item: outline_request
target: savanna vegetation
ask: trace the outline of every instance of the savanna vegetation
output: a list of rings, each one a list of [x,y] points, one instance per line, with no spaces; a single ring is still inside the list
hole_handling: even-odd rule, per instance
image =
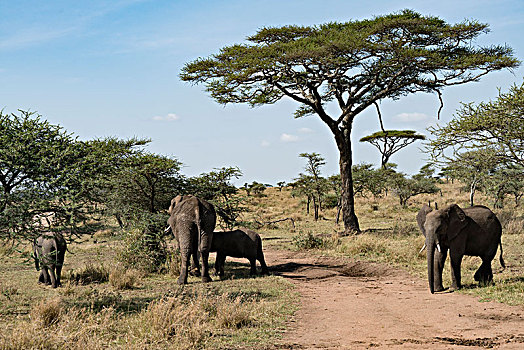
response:
[[[134,349],[264,348],[279,338],[298,305],[292,283],[277,275],[249,278],[247,264],[226,262],[226,278],[205,284],[191,276],[188,285],[176,286],[180,260],[172,238],[164,235],[170,200],[177,194],[194,194],[213,203],[218,215],[218,228],[228,229],[242,224],[260,232],[266,250],[282,249],[386,263],[421,277],[426,273],[426,257],[418,253],[424,242],[414,218],[423,203],[434,206],[484,204],[494,209],[503,226],[504,270],[494,261],[494,284],[479,289],[472,277],[481,259],[467,256],[462,263],[464,292],[477,295],[480,299],[524,306],[524,207],[522,87],[515,87],[494,101],[464,106],[449,125],[429,129],[433,137],[426,145],[434,159],[412,177],[397,170],[397,165],[383,161],[378,167],[368,163],[351,164],[351,126],[356,115],[385,98],[396,98],[419,91],[439,93],[444,86],[471,82],[493,70],[518,66],[509,47],[474,47],[473,40],[488,29],[486,25],[471,21],[452,26],[439,19],[407,11],[397,14],[341,24],[333,23],[315,27],[264,28],[249,39],[251,44],[224,48],[220,54],[185,65],[182,75],[183,80],[206,83],[213,97],[222,103],[247,103],[253,106],[276,102],[287,95],[300,103],[296,117],[317,114],[332,130],[340,152],[341,174],[327,176],[321,172],[326,160],[318,153],[299,153],[305,171],[288,183],[280,181],[275,188],[255,181],[240,188],[233,184],[243,174],[237,167],[227,166],[190,178],[181,173],[182,161],[146,151],[149,140],[109,138],[83,141],[32,112],[0,113],[0,272],[0,349],[94,349],[117,348]],[[69,243],[60,289],[38,284],[30,246],[35,237],[48,231],[64,233]],[[405,143],[424,137],[410,132],[381,131],[366,141]],[[341,114],[329,117],[323,103],[338,102]],[[450,284],[447,265],[444,284]]]

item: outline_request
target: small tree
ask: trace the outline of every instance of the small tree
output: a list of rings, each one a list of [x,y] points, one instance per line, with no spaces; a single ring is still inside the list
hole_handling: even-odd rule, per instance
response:
[[[209,201],[214,205],[217,213],[222,222],[218,223],[225,229],[229,229],[235,226],[238,221],[241,214],[246,211],[246,207],[242,206],[243,198],[238,195],[238,189],[230,182],[234,178],[238,179],[243,174],[238,167],[223,167],[190,179],[190,189],[187,191]]]
[[[258,197],[260,197],[264,196],[263,192],[265,191],[266,187],[264,184],[259,183],[255,181],[254,181],[249,185],[248,186],[251,193],[252,191],[254,195]]]
[[[377,148],[381,154],[381,167],[385,168],[391,156],[397,152],[418,140],[425,140],[425,136],[420,134],[416,134],[416,131],[410,130],[383,130],[361,138],[359,142],[368,142]]]
[[[151,214],[157,214],[169,207],[171,199],[178,194],[186,191],[187,181],[184,176],[180,174],[181,164],[177,159],[141,151],[126,158],[105,184],[107,193],[107,199],[105,204],[115,216],[122,228],[124,224],[123,219],[139,224],[149,221],[144,219],[144,215]],[[159,219],[164,227],[167,219],[163,213]]]
[[[277,182],[277,186],[278,186],[280,192],[281,192],[283,187],[286,186],[286,182],[284,181],[279,181],[281,182]]]
[[[407,178],[403,173],[397,173],[390,177],[391,187],[392,190],[399,198],[400,205],[403,207],[407,207],[407,203],[408,199],[419,194],[425,193],[430,194],[435,193],[441,190],[436,186],[435,181],[433,178],[424,177],[423,175],[419,173],[411,178]]]
[[[467,151],[456,155],[456,157],[449,160],[446,164],[446,173],[459,180],[469,189],[470,205],[474,206],[474,198],[476,191],[486,180],[489,176],[490,172],[494,171],[500,159],[497,155],[497,151],[493,149],[480,149],[478,150]]]
[[[319,217],[319,211],[322,206],[322,197],[324,196],[328,189],[326,181],[321,175],[321,167],[325,164],[325,160],[320,154],[316,153],[301,153],[299,156],[306,159],[307,163],[305,167],[306,172],[309,174],[308,180],[303,183],[311,187],[308,193],[311,193],[311,198],[313,202],[314,212],[314,216],[316,222]],[[305,178],[301,173],[301,176]]]

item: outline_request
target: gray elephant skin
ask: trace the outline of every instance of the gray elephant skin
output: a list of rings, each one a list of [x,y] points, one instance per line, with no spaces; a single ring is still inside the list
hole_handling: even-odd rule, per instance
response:
[[[190,195],[173,197],[169,210],[170,216],[168,223],[177,241],[181,255],[181,262],[180,275],[177,282],[179,284],[186,284],[191,256],[193,257],[193,263],[198,271],[199,261],[199,255],[201,255],[202,261],[202,282],[211,282],[208,267],[208,259],[213,237],[213,233],[216,223],[216,213],[212,204],[200,198]]]
[[[502,246],[501,241],[502,227],[496,215],[487,207],[478,205],[462,209],[455,203],[443,209],[433,210],[423,207],[417,216],[417,221],[422,232],[426,236],[428,280],[431,293],[443,291],[442,278],[443,267],[449,250],[452,282],[451,290],[461,289],[461,263],[464,255],[481,257],[482,261],[481,265],[474,275],[474,279],[483,285],[490,283],[493,278],[491,263],[495,256],[499,245],[501,250],[500,255],[500,264],[505,267],[504,261],[502,257]]]
[[[60,280],[67,244],[61,233],[46,233],[34,239],[33,244],[33,255],[36,271],[40,270],[39,283],[51,284],[54,289],[61,284]]]
[[[223,278],[224,274],[224,265],[227,256],[238,258],[247,258],[250,263],[250,275],[257,275],[256,260],[258,260],[261,266],[261,270],[262,274],[269,274],[268,268],[265,262],[262,246],[262,241],[260,235],[254,231],[244,228],[240,228],[232,231],[214,232],[211,248],[211,252],[216,252],[215,274]]]

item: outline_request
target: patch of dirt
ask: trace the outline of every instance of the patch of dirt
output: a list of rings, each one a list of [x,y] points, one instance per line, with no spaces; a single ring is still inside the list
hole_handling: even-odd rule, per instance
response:
[[[275,349],[416,349],[471,349],[475,348],[524,349],[524,308],[510,306],[494,302],[481,303],[475,297],[453,293],[430,294],[426,281],[386,265],[336,258],[314,256],[301,252],[267,250],[264,255],[273,274],[280,275],[292,281],[301,296],[301,306],[280,343],[275,345]]]

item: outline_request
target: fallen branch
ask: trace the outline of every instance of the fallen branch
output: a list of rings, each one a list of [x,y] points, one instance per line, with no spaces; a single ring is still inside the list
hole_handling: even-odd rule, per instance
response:
[[[281,219],[265,222],[261,222],[256,220],[254,221],[262,227],[263,226],[272,224],[285,221],[288,220],[290,220],[292,224],[293,228],[295,228],[295,222],[293,218],[283,218],[285,219]]]

